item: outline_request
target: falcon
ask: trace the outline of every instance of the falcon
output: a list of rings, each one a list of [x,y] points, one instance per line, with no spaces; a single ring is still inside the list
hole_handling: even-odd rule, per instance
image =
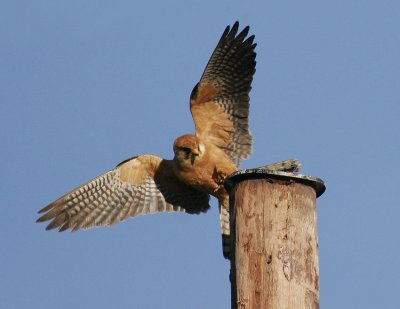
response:
[[[199,81],[190,94],[190,109],[195,125],[195,133],[182,135],[176,139],[173,146],[174,156],[172,161],[148,154],[136,156],[124,161],[108,172],[95,178],[66,194],[39,211],[42,215],[36,222],[52,221],[47,226],[47,230],[57,228],[61,231],[69,230],[74,231],[100,226],[109,226],[128,218],[144,214],[163,212],[186,212],[192,214],[206,212],[209,208],[210,194],[218,199],[223,243],[223,255],[229,259],[229,195],[224,186],[226,177],[238,170],[240,162],[251,154],[253,141],[249,128],[249,93],[256,68],[254,35],[248,36],[249,26],[238,33],[239,23],[235,22],[232,28],[227,25]],[[289,160],[265,167],[272,170],[294,170],[298,168],[297,161]]]

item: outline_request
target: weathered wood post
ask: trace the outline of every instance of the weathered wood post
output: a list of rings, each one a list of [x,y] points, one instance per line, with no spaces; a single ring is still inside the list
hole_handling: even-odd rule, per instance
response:
[[[226,182],[226,186],[230,192],[231,236],[231,271],[232,309],[283,309],[287,308],[294,309],[319,308],[319,275],[316,200],[325,190],[325,186],[322,180],[298,174],[256,169],[239,171],[230,176]]]

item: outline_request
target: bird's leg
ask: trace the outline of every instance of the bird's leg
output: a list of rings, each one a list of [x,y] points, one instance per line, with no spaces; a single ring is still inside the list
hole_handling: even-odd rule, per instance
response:
[[[224,182],[228,174],[224,171],[221,169],[216,167],[214,170],[213,175],[213,179],[216,185],[214,191],[214,193],[216,193],[222,188],[224,188]]]

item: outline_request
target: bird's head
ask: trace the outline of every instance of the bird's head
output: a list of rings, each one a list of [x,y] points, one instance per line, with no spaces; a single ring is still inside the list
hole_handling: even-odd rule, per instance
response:
[[[204,145],[200,143],[198,138],[193,135],[184,135],[179,137],[175,140],[174,147],[175,158],[181,163],[191,162],[190,163],[192,166],[197,158],[198,159],[204,152]]]

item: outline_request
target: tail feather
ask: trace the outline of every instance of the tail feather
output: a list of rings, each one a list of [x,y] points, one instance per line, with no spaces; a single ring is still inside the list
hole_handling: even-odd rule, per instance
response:
[[[229,259],[230,255],[230,250],[231,246],[230,239],[230,226],[229,211],[224,207],[220,204],[219,205],[220,217],[220,221],[222,237],[222,244],[223,256],[227,259]]]

